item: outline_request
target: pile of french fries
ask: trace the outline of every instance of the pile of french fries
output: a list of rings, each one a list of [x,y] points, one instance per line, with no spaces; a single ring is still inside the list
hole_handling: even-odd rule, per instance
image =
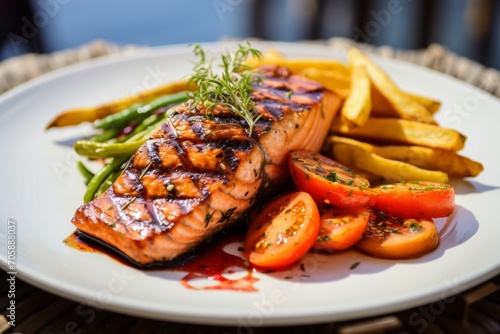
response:
[[[442,103],[434,99],[406,92],[399,88],[391,78],[365,54],[355,47],[348,50],[348,63],[327,59],[298,59],[286,58],[278,52],[273,50],[266,51],[260,59],[253,58],[248,60],[248,65],[255,66],[266,64],[276,64],[288,67],[291,71],[322,83],[325,87],[338,94],[343,100],[342,109],[331,125],[330,134],[326,140],[323,149],[325,154],[342,163],[364,174],[372,183],[410,181],[432,181],[446,183],[452,178],[461,178],[477,176],[483,169],[483,165],[457,153],[464,148],[466,137],[454,129],[440,127],[433,116],[439,109]]]

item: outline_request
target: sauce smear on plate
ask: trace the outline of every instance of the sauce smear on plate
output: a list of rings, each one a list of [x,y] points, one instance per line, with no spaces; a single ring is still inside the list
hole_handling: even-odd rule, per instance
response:
[[[236,233],[230,233],[208,245],[196,255],[192,256],[177,264],[168,267],[163,270],[182,272],[188,273],[181,280],[181,284],[188,289],[201,290],[228,290],[248,292],[253,292],[258,291],[253,284],[260,280],[252,275],[253,270],[243,256],[242,250],[238,249],[237,251],[241,256],[231,254],[226,251],[227,247],[238,243],[243,244],[244,234],[236,230]],[[116,250],[106,246],[91,238],[86,235],[81,234],[77,231],[70,235],[64,240],[64,244],[80,251],[103,253],[123,264],[130,265]],[[157,268],[140,268],[142,269],[157,270]],[[228,278],[228,276],[237,276],[237,278]]]

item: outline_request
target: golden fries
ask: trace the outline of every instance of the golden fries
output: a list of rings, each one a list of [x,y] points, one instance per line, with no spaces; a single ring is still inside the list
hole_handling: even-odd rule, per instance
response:
[[[415,180],[445,182],[451,177],[463,178],[477,176],[483,169],[482,164],[456,153],[465,146],[466,137],[455,130],[438,126],[433,116],[440,108],[441,102],[429,97],[407,92],[398,87],[390,77],[368,57],[356,48],[351,48],[348,53],[348,64],[324,59],[288,59],[275,50],[266,51],[260,61],[253,59],[250,63],[254,66],[273,64],[289,67],[293,72],[319,82],[325,87],[340,96],[344,101],[340,114],[331,124],[331,136],[326,139],[323,151],[329,156],[357,170],[375,183],[386,181]],[[368,141],[385,145],[376,145],[358,140]]]
[[[438,111],[441,105],[441,102],[427,97],[412,93],[407,92],[406,95],[407,95],[416,102],[425,107],[429,112],[429,113],[434,114]]]
[[[260,59],[256,58],[249,58],[246,62],[246,66],[256,67],[267,64],[272,65],[278,65],[286,67],[294,73],[298,74],[303,70],[307,68],[316,68],[322,70],[329,70],[344,74],[348,76],[350,75],[350,70],[348,66],[340,61],[331,59],[319,59],[311,58],[291,59],[283,57],[280,53],[272,50],[263,53],[262,57]]]
[[[323,70],[313,67],[307,67],[302,70],[299,74],[316,81],[322,84],[326,88],[332,91],[338,95],[343,99],[346,99],[349,94],[351,90],[351,83],[350,74],[348,75],[331,70]]]
[[[363,148],[345,143],[337,143],[333,145],[332,151],[334,159],[348,166],[352,166],[359,169],[381,177],[389,182],[398,182],[402,180],[409,181],[428,181],[446,183],[449,179],[447,174],[443,172],[426,170],[404,162],[384,158],[374,153],[364,150]]]
[[[383,97],[379,91],[372,85],[371,90],[372,107],[371,114],[376,117],[394,117],[398,118],[400,116],[397,112],[387,99]],[[415,94],[406,92],[405,94],[416,102],[420,104],[428,110],[430,114],[435,114],[439,109],[441,105],[441,102],[430,98]]]
[[[331,131],[335,134],[361,139],[376,141],[382,141],[390,143],[410,144],[447,150],[460,151],[464,146],[466,137],[454,129],[444,128],[435,125],[393,118],[378,118],[370,117],[363,127],[353,128],[350,129],[343,125],[341,121],[337,118],[332,124]]]
[[[372,83],[388,102],[392,105],[394,109],[402,119],[412,120],[425,123],[436,124],[436,123],[430,112],[420,104],[412,99],[397,86],[388,75],[384,72],[370,59],[360,51],[354,48],[350,50],[350,56],[355,58],[355,61],[365,65],[369,76]]]
[[[351,87],[350,92],[345,101],[340,114],[342,122],[349,127],[359,127],[364,125],[368,119],[372,108],[371,91],[371,85],[364,64],[358,62],[356,57],[352,57],[353,53],[349,52],[349,62],[351,66]]]
[[[331,146],[340,143],[356,146],[364,150],[378,155],[384,158],[405,162],[420,168],[445,172],[448,176],[457,178],[472,177],[476,176],[484,169],[482,164],[460,155],[454,151],[430,148],[419,146],[395,145],[381,146],[373,145],[348,138],[335,136],[330,136],[325,143],[325,150],[331,150]]]

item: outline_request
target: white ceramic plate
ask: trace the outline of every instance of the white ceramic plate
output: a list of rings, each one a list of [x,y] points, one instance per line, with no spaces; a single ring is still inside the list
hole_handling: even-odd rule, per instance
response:
[[[75,167],[76,156],[70,145],[77,138],[89,132],[90,126],[81,126],[69,129],[45,131],[44,127],[56,114],[68,108],[94,105],[117,98],[162,82],[174,80],[191,72],[191,49],[186,46],[175,46],[144,51],[128,57],[116,57],[82,63],[35,80],[0,97],[0,155],[2,162],[0,177],[1,192],[0,211],[0,265],[7,270],[7,227],[9,219],[16,221],[17,269],[19,277],[45,290],[83,303],[74,309],[83,321],[90,321],[92,312],[102,308],[140,316],[186,322],[235,325],[243,328],[264,325],[286,325],[350,319],[395,311],[430,302],[438,302],[433,309],[441,312],[457,293],[500,273],[500,228],[496,206],[500,201],[500,164],[498,128],[500,124],[500,101],[473,87],[436,72],[401,62],[375,59],[405,90],[428,95],[444,102],[437,118],[442,126],[455,128],[469,137],[463,154],[484,163],[485,170],[478,178],[453,182],[457,193],[457,210],[451,218],[437,221],[442,239],[438,250],[421,258],[403,261],[379,260],[351,251],[333,256],[308,256],[304,261],[306,274],[298,268],[291,272],[270,275],[256,274],[260,280],[256,285],[259,291],[254,293],[227,291],[193,291],[181,286],[179,279],[183,274],[166,271],[146,272],[130,268],[104,255],[81,252],[63,245],[63,240],[75,230],[69,221],[81,201],[85,186]],[[262,50],[272,46],[291,56],[326,57],[344,58],[325,47],[295,44],[260,44],[253,44]],[[206,46],[214,54],[235,45],[212,44]],[[361,262],[357,268],[350,270],[351,264]]]

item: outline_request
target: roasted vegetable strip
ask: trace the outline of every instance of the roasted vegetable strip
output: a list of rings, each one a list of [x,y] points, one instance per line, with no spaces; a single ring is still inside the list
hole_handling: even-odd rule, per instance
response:
[[[95,121],[94,124],[97,129],[123,129],[130,123],[133,121],[141,121],[152,114],[155,111],[162,107],[183,102],[188,99],[186,92],[180,92],[174,94],[166,95],[158,98],[146,104],[137,104],[120,112]]]
[[[186,80],[180,80],[163,85],[153,89],[142,92],[136,95],[126,97],[122,99],[108,103],[95,107],[90,108],[70,109],[60,114],[46,126],[48,128],[75,125],[85,122],[92,122],[96,120],[121,111],[137,103],[144,103],[159,97],[163,95],[177,93],[183,91],[191,91],[196,89],[196,86],[192,84],[188,85]]]

